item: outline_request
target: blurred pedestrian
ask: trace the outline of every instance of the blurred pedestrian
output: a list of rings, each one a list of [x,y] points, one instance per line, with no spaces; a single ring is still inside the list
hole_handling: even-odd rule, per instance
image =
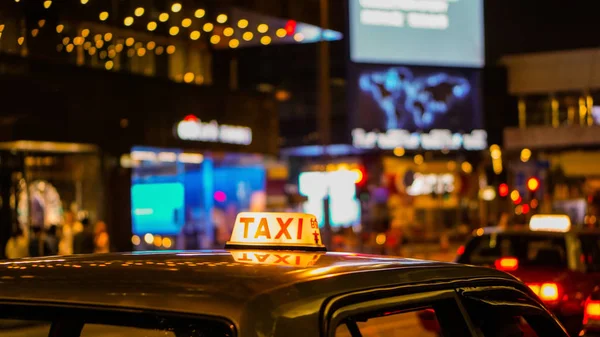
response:
[[[32,234],[29,241],[29,256],[33,257],[46,256],[53,255],[51,250],[47,242],[44,237],[45,236],[41,227],[37,226],[32,226]]]
[[[8,241],[5,250],[5,254],[8,259],[13,259],[25,257],[29,257],[29,244],[27,236],[24,232],[19,225]]]
[[[59,255],[69,255],[73,254],[73,242],[75,221],[75,217],[73,213],[67,210],[64,215],[64,221],[62,227],[61,234],[59,242]]]
[[[82,231],[76,234],[73,238],[73,254],[90,254],[94,253],[95,249],[94,238],[94,232],[90,225],[88,218],[84,218],[81,222],[83,229]]]
[[[56,225],[52,225],[47,229],[46,233],[45,238],[44,238],[49,250],[50,255],[57,255],[59,251],[59,239],[57,235],[57,227]]]
[[[95,247],[95,253],[108,253],[110,250],[110,242],[106,224],[104,221],[97,221],[94,231],[95,233],[94,239]]]

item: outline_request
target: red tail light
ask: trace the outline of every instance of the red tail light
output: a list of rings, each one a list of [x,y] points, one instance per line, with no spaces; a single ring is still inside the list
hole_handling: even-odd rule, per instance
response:
[[[518,269],[518,267],[519,263],[517,258],[511,257],[504,257],[495,261],[495,265],[496,269],[504,271],[513,271]]]
[[[463,255],[465,251],[465,246],[463,245],[464,246],[460,246],[457,250],[456,254],[459,256]]]
[[[583,324],[587,324],[589,320],[600,320],[600,301],[597,301],[588,299],[585,304],[584,317]]]
[[[542,301],[547,302],[554,302],[559,300],[561,291],[560,286],[556,283],[548,282],[550,283],[532,284],[527,284],[532,290]]]

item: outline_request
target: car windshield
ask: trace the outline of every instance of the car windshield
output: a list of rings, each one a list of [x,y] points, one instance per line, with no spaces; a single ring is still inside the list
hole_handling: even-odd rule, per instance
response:
[[[562,236],[539,234],[532,235],[514,234],[490,234],[479,236],[472,239],[465,248],[465,253],[460,257],[458,262],[463,263],[479,265],[493,265],[496,260],[503,257],[516,257],[519,261],[519,265],[524,265],[534,267],[563,268],[567,266],[567,260],[565,244],[565,238]]]
[[[0,337],[8,336],[47,337],[45,336],[78,337],[109,336],[118,337],[122,336],[135,337],[193,337],[197,336],[208,337],[229,337],[233,335],[232,327],[224,321],[174,315],[143,313],[132,311],[117,311],[62,307],[56,307],[41,305],[21,305],[0,304]]]

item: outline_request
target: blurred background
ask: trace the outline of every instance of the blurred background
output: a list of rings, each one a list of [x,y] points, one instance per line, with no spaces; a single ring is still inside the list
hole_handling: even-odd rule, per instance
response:
[[[600,5],[587,2],[564,4],[556,0],[543,2],[464,0],[460,1],[294,0],[75,0],[71,1],[5,0],[0,5],[0,258],[88,252],[223,248],[239,211],[296,211],[316,214],[330,250],[347,250],[444,259],[453,257],[458,244],[477,227],[525,225],[534,213],[567,213],[575,226],[597,227],[600,201],[600,105],[600,57],[593,16]]]

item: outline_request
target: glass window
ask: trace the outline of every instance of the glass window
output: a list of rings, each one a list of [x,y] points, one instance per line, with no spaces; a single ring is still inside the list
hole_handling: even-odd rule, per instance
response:
[[[526,266],[564,268],[567,266],[567,257],[565,240],[563,236],[549,235],[499,234],[492,234],[473,238],[466,246],[465,253],[460,258],[458,262],[460,263],[480,265],[493,265],[498,258],[505,257],[516,257],[519,261],[519,265]]]
[[[220,321],[181,317],[170,315],[158,315],[147,313],[139,313],[97,310],[75,309],[62,307],[58,308],[43,306],[22,306],[0,305],[0,337],[30,337],[65,336],[98,337],[102,336],[121,337],[194,337],[198,336],[207,337],[229,337],[233,335],[230,326]]]
[[[415,337],[438,336],[439,324],[434,310],[430,308],[415,311],[411,311],[395,314],[389,313],[379,317],[375,317],[363,322],[356,322],[362,337]],[[341,324],[336,331],[336,337],[352,337],[350,330],[352,326],[347,324]]]

